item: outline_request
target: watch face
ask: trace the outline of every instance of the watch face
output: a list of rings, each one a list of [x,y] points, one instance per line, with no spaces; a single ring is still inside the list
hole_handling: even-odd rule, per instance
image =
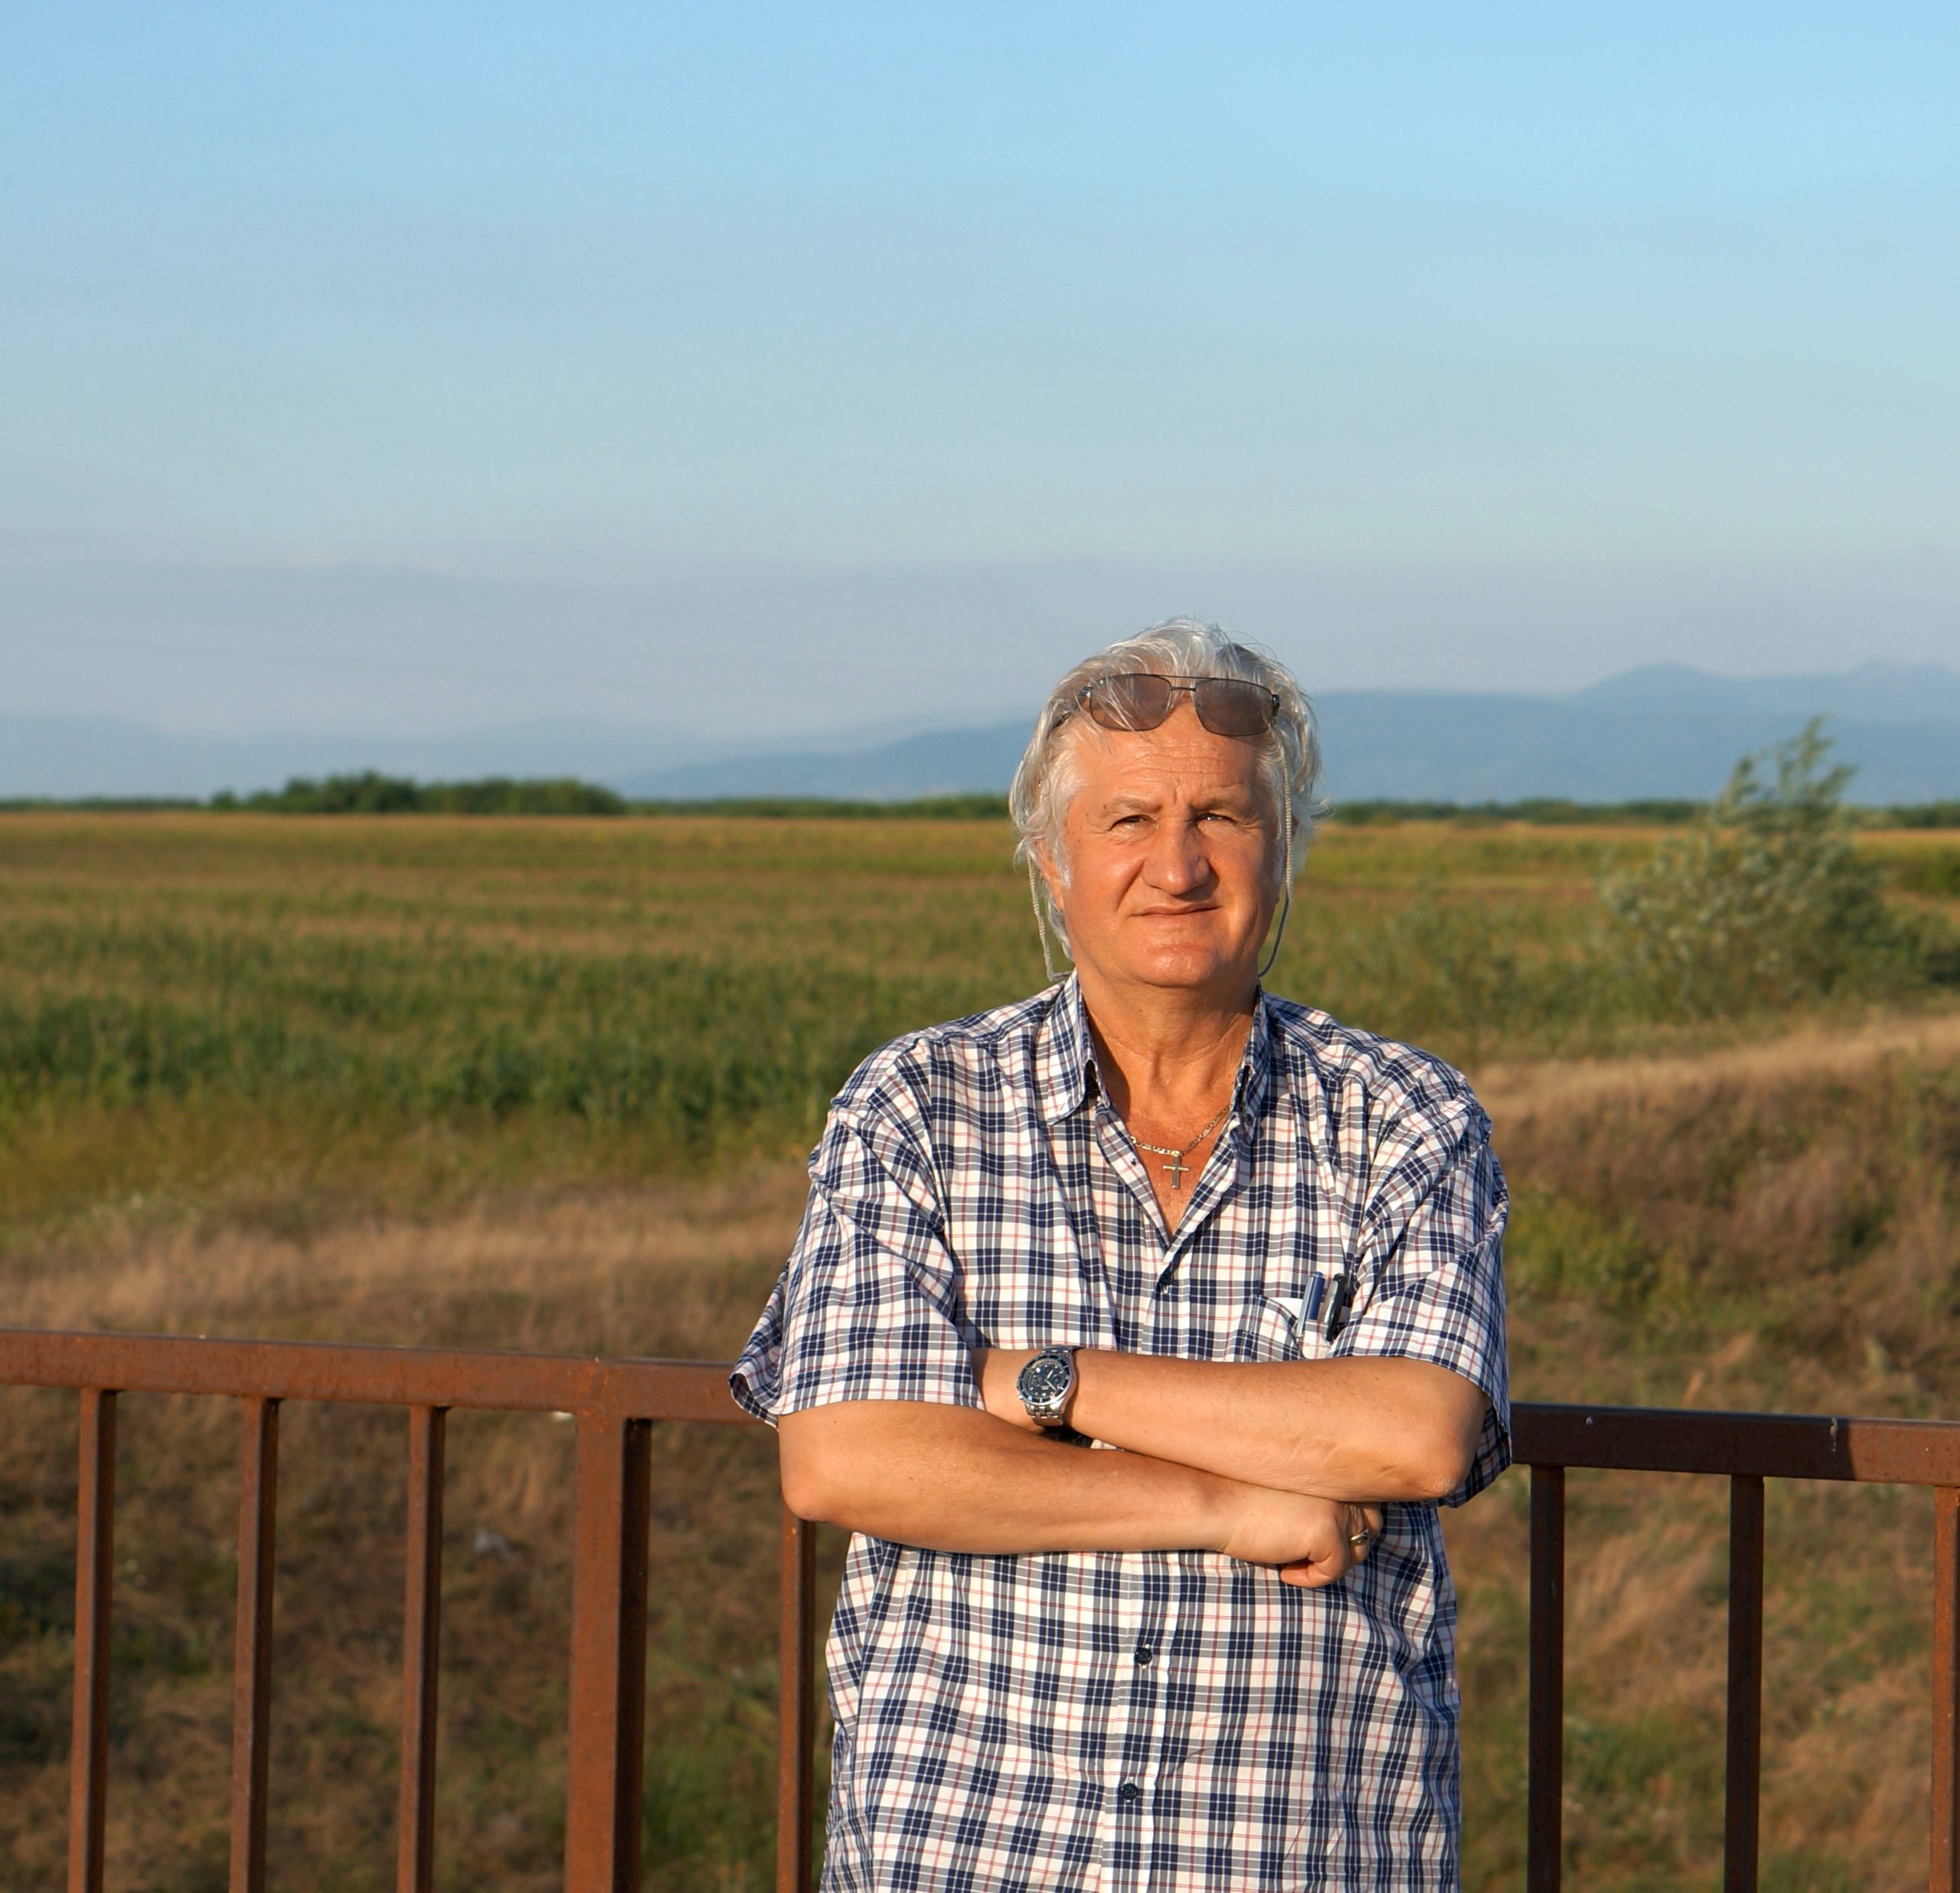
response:
[[[1072,1379],[1067,1362],[1050,1356],[1041,1356],[1030,1363],[1023,1370],[1019,1380],[1020,1390],[1025,1402],[1037,1405],[1057,1399],[1067,1392]]]

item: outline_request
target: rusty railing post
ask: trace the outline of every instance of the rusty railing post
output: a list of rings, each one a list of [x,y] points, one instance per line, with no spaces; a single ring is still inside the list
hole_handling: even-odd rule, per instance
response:
[[[433,1885],[433,1849],[439,1673],[446,1408],[419,1405],[410,1409],[410,1463],[407,1527],[403,1701],[397,1860],[397,1893],[430,1893]]]
[[[234,1686],[234,1715],[232,1751],[230,1893],[263,1893],[269,1751],[271,1646],[273,1611],[279,1401],[268,1397],[243,1400]]]
[[[567,1800],[566,1893],[638,1893],[644,1732],[651,1428],[646,1421],[581,1416],[579,1422]]]
[[[1960,1893],[1960,1489],[1943,1486],[1935,1490],[1935,1591],[1932,1676],[1932,1780],[1929,1886],[1931,1893]]]
[[[116,1395],[114,1391],[85,1388],[80,1395],[68,1880],[69,1893],[100,1893],[103,1888],[111,1620],[113,1598]]]
[[[1761,1477],[1736,1474],[1730,1479],[1730,1508],[1723,1893],[1755,1893],[1759,1870],[1762,1623],[1764,1595],[1764,1488]]]
[[[1560,1893],[1563,1869],[1563,1652],[1565,1567],[1565,1468],[1560,1466],[1531,1467],[1531,1500],[1527,1760],[1527,1893]]]
[[[814,1790],[815,1593],[815,1528],[783,1506],[781,1517],[781,1601],[776,1893],[811,1893]]]

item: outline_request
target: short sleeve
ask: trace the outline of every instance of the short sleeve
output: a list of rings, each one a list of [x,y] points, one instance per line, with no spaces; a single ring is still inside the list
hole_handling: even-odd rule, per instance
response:
[[[746,1411],[773,1424],[782,1414],[845,1401],[900,1400],[981,1408],[984,1404],[972,1372],[970,1350],[981,1343],[965,1321],[956,1265],[946,1245],[930,1168],[903,1125],[841,1104],[834,1108],[810,1164],[811,1190],[802,1226],[782,1275],[730,1379],[733,1396]]]
[[[1490,1400],[1475,1458],[1464,1482],[1442,1503],[1459,1506],[1491,1483],[1511,1462],[1510,1420],[1501,1245],[1509,1202],[1501,1167],[1490,1144],[1488,1121],[1467,1096],[1436,1112],[1419,1112],[1392,1131],[1378,1155],[1377,1180],[1364,1216],[1357,1265],[1367,1298],[1335,1345],[1337,1355],[1402,1357],[1431,1362],[1462,1375],[1479,1387]]]

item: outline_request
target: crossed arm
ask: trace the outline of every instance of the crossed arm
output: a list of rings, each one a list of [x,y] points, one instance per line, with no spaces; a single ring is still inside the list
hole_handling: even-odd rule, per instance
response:
[[[1029,1353],[995,1350],[975,1363],[986,1410],[913,1402],[841,1402],[783,1415],[779,1424],[784,1496],[797,1513],[901,1542],[977,1553],[1203,1549],[1279,1567],[1283,1581],[1312,1587],[1342,1577],[1361,1554],[1349,1540],[1364,1525],[1378,1529],[1380,1502],[1438,1499],[1458,1485],[1472,1462],[1488,1402],[1480,1388],[1451,1370],[1422,1361],[1367,1358],[1276,1363],[1218,1363],[1083,1350],[1070,1423],[1122,1453],[1076,1451],[1044,1436],[1024,1412],[1013,1382]]]

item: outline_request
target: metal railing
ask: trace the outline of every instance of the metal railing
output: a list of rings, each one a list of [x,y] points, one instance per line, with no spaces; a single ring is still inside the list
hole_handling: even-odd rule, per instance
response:
[[[408,1519],[397,1885],[400,1893],[430,1893],[432,1873],[446,1413],[456,1408],[570,1413],[578,1424],[564,1878],[567,1893],[629,1893],[639,1885],[652,1426],[657,1421],[752,1424],[730,1398],[723,1365],[460,1351],[0,1330],[0,1384],[74,1389],[81,1402],[68,1890],[99,1893],[103,1886],[117,1394],[122,1391],[230,1397],[240,1402],[242,1429],[232,1764],[230,1893],[262,1893],[264,1878],[279,1408],[287,1399],[394,1405],[407,1409]],[[1960,1424],[1521,1405],[1513,1411],[1515,1454],[1532,1478],[1527,1888],[1546,1893],[1562,1885],[1565,1471],[1573,1467],[1727,1476],[1731,1492],[1724,1871],[1725,1893],[1755,1888],[1759,1856],[1765,1478],[1870,1481],[1932,1487],[1936,1496],[1930,1889],[1960,1893]],[[777,1893],[808,1893],[812,1877],[816,1630],[814,1528],[782,1514]]]
[[[264,1885],[279,1407],[289,1399],[390,1405],[407,1408],[408,1516],[397,1886],[401,1893],[430,1893],[432,1871],[446,1414],[456,1408],[570,1413],[577,1426],[564,1882],[570,1893],[624,1893],[639,1885],[652,1426],[656,1421],[754,1423],[731,1400],[723,1366],[497,1353],[0,1330],[0,1384],[74,1389],[81,1399],[69,1867],[69,1893],[100,1893],[103,1882],[116,1405],[119,1392],[232,1397],[241,1403],[242,1434],[231,1780],[230,1893],[261,1893]],[[782,1527],[782,1630],[777,1884],[780,1893],[806,1893],[811,1881],[815,1580],[812,1529],[785,1512]]]
[[[1960,1424],[1862,1418],[1521,1405],[1513,1410],[1514,1458],[1532,1469],[1527,1893],[1553,1893],[1562,1885],[1565,1474],[1570,1467],[1726,1476],[1730,1485],[1723,1888],[1728,1893],[1756,1888],[1759,1863],[1765,1478],[1807,1479],[1913,1485],[1935,1489],[1929,1893],[1960,1893],[1960,1758],[1955,1650],[1960,1647]]]

